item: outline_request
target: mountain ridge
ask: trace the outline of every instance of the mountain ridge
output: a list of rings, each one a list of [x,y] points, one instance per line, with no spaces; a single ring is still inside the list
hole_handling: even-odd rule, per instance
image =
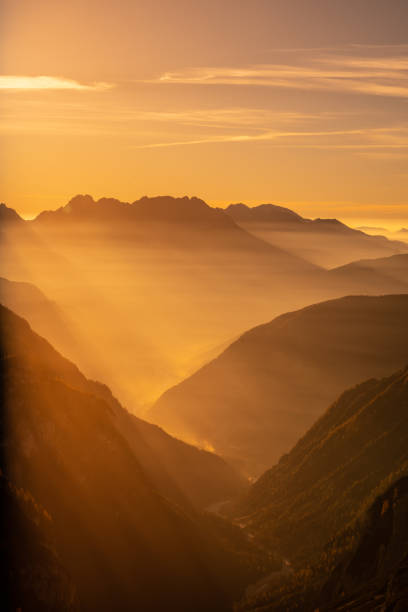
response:
[[[258,474],[279,458],[313,422],[342,389],[370,375],[385,375],[408,361],[408,295],[389,295],[385,296],[349,296],[320,303],[279,316],[246,332],[217,358],[176,386],[165,392],[149,412],[150,419],[165,426],[170,431],[180,431],[208,441],[226,457],[233,457],[238,463],[242,460],[251,475]],[[323,387],[320,383],[322,375],[326,381]]]
[[[310,219],[304,218],[290,210],[272,204],[268,204],[252,207],[242,205],[226,207],[226,212],[232,216],[243,228],[271,244],[285,248],[295,254],[326,268],[330,268],[346,264],[359,259],[370,257],[382,257],[402,252],[407,252],[408,248],[405,242],[393,239],[389,236],[368,234],[359,229],[352,228],[337,219]]]
[[[387,378],[372,378],[344,391],[285,456],[254,483],[247,494],[231,511],[252,537],[277,550],[285,558],[290,559],[292,570],[277,583],[272,580],[252,597],[247,598],[239,610],[291,611],[301,609],[307,612],[315,610],[385,610],[379,605],[395,596],[386,588],[399,568],[405,567],[408,536],[406,517],[408,505],[408,365]],[[398,598],[407,594],[408,577],[405,573],[405,587],[400,589]]]

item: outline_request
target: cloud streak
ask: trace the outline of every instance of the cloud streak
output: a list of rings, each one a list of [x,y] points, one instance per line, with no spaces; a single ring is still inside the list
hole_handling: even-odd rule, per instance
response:
[[[32,76],[10,75],[0,75],[0,90],[13,90],[15,91],[22,90],[103,90],[113,88],[112,84],[102,82],[87,84],[83,84],[75,80],[51,76]]]
[[[180,141],[159,142],[137,145],[131,148],[149,149],[221,143],[240,143],[267,142],[276,147],[289,148],[321,149],[370,150],[376,149],[385,150],[403,150],[408,149],[408,127],[401,127],[357,129],[310,131],[268,131],[256,134],[224,135]]]
[[[238,67],[198,67],[166,72],[152,81],[162,84],[253,86],[328,91],[408,98],[408,55],[385,57],[372,57],[322,54],[315,56],[306,54],[306,64],[297,58],[292,58],[289,63],[275,63],[261,64]]]
[[[221,130],[228,133],[243,129],[257,132],[277,129],[281,126],[309,124],[314,121],[331,119],[339,115],[329,112],[313,113],[281,111],[259,108],[231,107],[207,109],[199,109],[189,108],[171,111],[147,110],[126,104],[119,107],[110,100],[106,100],[106,104],[101,101],[97,106],[88,103],[82,99],[68,102],[64,100],[52,101],[52,108],[46,99],[40,103],[37,98],[25,98],[12,97],[7,104],[3,104],[0,122],[0,130],[14,131],[75,132],[81,131],[88,134],[136,134],[141,136],[148,130],[176,129],[178,127],[193,134],[201,135],[203,130]]]

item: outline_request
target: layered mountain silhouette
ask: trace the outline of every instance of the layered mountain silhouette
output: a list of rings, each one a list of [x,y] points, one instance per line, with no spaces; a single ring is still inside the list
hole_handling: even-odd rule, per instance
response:
[[[209,521],[194,509],[240,489],[243,483],[220,458],[172,439],[160,430],[133,417],[123,409],[104,385],[86,379],[75,366],[60,355],[43,339],[34,333],[26,322],[2,306],[0,312],[2,346],[1,357],[3,390],[1,424],[2,442],[1,471],[6,480],[0,484],[9,509],[19,503],[19,498],[32,500],[23,528],[32,543],[33,564],[26,574],[24,567],[30,560],[18,554],[13,562],[24,593],[34,593],[40,603],[38,609],[74,609],[75,600],[84,610],[156,610],[166,608],[181,610],[226,610],[245,583],[258,573],[267,556],[257,551],[238,530],[219,521]],[[25,599],[10,590],[11,609],[20,608]],[[61,608],[51,606],[53,595],[45,586],[52,580],[56,601],[62,600]],[[50,542],[51,549],[38,556],[37,549],[41,550],[44,542]],[[13,520],[5,513],[5,529],[11,528]],[[36,529],[27,529],[33,522]],[[45,521],[45,532],[40,531]]]
[[[295,266],[312,271],[316,267],[298,257],[257,238],[244,230],[224,211],[210,207],[201,199],[194,197],[175,198],[170,196],[144,197],[130,204],[111,198],[102,198],[96,201],[89,195],[77,195],[64,206],[54,211],[43,211],[32,222],[34,227],[44,229],[61,229],[65,231],[71,226],[85,228],[88,235],[95,231],[104,230],[105,239],[121,237],[158,247],[163,245],[193,249],[213,249],[245,251],[249,254],[268,257],[279,257],[279,265]]]
[[[82,356],[68,353],[89,376],[105,380],[124,403],[135,410],[154,400],[166,389],[203,363],[202,357],[236,336],[243,330],[284,311],[339,293],[326,284],[324,271],[301,258],[266,243],[242,229],[226,213],[210,207],[198,198],[143,198],[130,205],[107,197],[96,202],[89,196],[76,196],[65,207],[40,214],[35,220],[22,222],[22,230],[5,232],[4,255],[0,263],[0,275],[33,283],[55,302],[74,325],[76,335],[87,347]],[[92,360],[92,355],[100,355],[104,363],[99,359]]]
[[[375,259],[360,260],[347,265],[336,268],[330,271],[330,275],[337,282],[345,282],[349,286],[353,282],[362,289],[366,288],[370,292],[376,287],[381,291],[387,290],[387,286],[395,291],[400,287],[401,291],[406,292],[408,289],[408,254],[399,254],[390,257]]]
[[[278,317],[271,322],[248,331],[218,357],[183,382],[164,393],[150,411],[149,417],[170,431],[208,442],[219,452],[240,464],[252,475],[258,475],[280,458],[297,440],[343,389],[369,376],[385,376],[408,361],[408,295],[391,295],[378,297],[352,296],[321,303]]]
[[[224,209],[239,225],[260,238],[315,263],[329,268],[342,265],[358,259],[383,257],[407,251],[406,243],[395,240],[391,240],[381,235],[369,235],[358,229],[354,229],[335,219],[307,219],[288,209],[271,204],[249,207],[244,204],[233,204]]]
[[[2,606],[8,611],[165,610],[208,612],[286,610],[403,610],[408,604],[408,416],[408,244],[355,230],[335,219],[305,219],[288,208],[267,204],[252,208],[240,203],[224,209],[212,208],[199,198],[145,197],[131,203],[79,194],[64,206],[27,222],[5,204],[0,204],[0,326],[1,394],[0,431],[0,529]],[[167,388],[146,415],[145,408]],[[258,480],[250,487],[244,474]]]
[[[291,560],[293,571],[281,580],[280,585],[270,583],[251,601],[247,600],[242,609],[289,610],[382,610],[385,602],[407,601],[408,589],[407,557],[408,535],[407,523],[408,499],[408,367],[387,378],[368,380],[345,392],[282,459],[256,482],[236,510],[245,516],[240,519],[255,538],[259,537],[263,543],[278,549],[283,556]]]
[[[320,301],[353,293],[401,293],[407,291],[405,284],[396,279],[376,273],[366,274],[328,272],[289,250],[289,244],[278,247],[261,240],[241,227],[225,211],[212,208],[199,198],[145,197],[130,204],[113,198],[102,198],[96,202],[91,196],[79,195],[58,210],[42,212],[35,220],[18,223],[19,229],[5,231],[0,271],[4,277],[32,282],[56,303],[70,324],[74,339],[84,350],[75,351],[44,330],[40,330],[59,350],[75,361],[88,376],[104,380],[127,407],[141,415],[162,392],[181,380],[208,360],[218,349],[250,328],[283,313]],[[282,209],[278,213],[295,219],[291,225],[303,224],[295,213]],[[267,217],[272,209],[267,206],[262,208]]]
[[[13,281],[0,277],[0,303],[27,320],[36,332],[43,336],[55,345],[66,354],[79,353],[83,347],[78,346],[78,341],[75,337],[70,323],[55,302],[48,299],[40,289],[32,283]]]

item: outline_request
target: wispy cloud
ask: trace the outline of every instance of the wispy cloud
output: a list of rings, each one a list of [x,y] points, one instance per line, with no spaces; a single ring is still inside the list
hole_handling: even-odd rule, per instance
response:
[[[81,83],[75,80],[51,76],[32,76],[10,75],[0,75],[0,90],[100,90],[112,88],[113,84],[101,82],[96,83],[86,84]]]
[[[408,54],[389,56],[367,57],[325,53],[313,51],[302,58],[296,57],[286,58],[286,63],[273,63],[234,67],[196,67],[167,72],[157,77],[153,82],[165,84],[214,85],[251,86],[331,91],[408,98]]]
[[[158,142],[136,145],[135,148],[160,148],[222,143],[238,143],[267,142],[276,147],[290,148],[331,149],[341,149],[358,151],[379,149],[384,150],[403,150],[408,149],[408,128],[401,127],[332,130],[292,131],[288,130],[278,131],[267,131],[260,133],[228,135],[222,135],[196,139]]]
[[[140,137],[146,130],[161,131],[164,127],[173,130],[177,127],[194,134],[202,135],[203,130],[219,130],[228,133],[244,129],[257,132],[284,126],[293,126],[330,119],[338,115],[330,112],[316,113],[281,111],[259,108],[232,107],[205,109],[190,108],[172,111],[148,110],[126,105],[117,106],[109,99],[106,104],[100,102],[97,107],[76,99],[75,102],[63,100],[53,101],[51,109],[47,101],[14,97],[7,104],[3,104],[0,122],[0,130],[15,131],[73,133],[77,131],[90,134],[116,134],[123,133],[127,135],[136,134]]]

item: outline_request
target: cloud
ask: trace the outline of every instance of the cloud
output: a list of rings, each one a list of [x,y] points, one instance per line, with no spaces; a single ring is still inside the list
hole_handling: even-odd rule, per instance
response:
[[[0,75],[0,90],[102,90],[112,88],[112,84],[102,82],[89,84],[83,84],[77,81],[60,77],[46,76],[32,76],[10,75]]]
[[[251,134],[219,135],[209,137],[186,140],[168,141],[136,145],[132,148],[147,149],[186,146],[205,144],[267,142],[276,147],[289,148],[321,149],[370,150],[390,150],[394,149],[401,150],[408,149],[408,130],[405,126],[397,127],[393,126],[388,128],[365,128],[357,129],[300,131],[278,130]]]
[[[408,98],[408,55],[405,48],[402,54],[389,56],[385,54],[373,56],[354,55],[316,51],[305,52],[302,57],[287,54],[285,63],[281,62],[234,67],[226,66],[196,67],[166,72],[154,79],[154,83],[167,84],[253,86],[356,93],[371,95]]]
[[[119,133],[144,137],[149,130],[157,139],[157,130],[181,128],[183,132],[189,131],[191,140],[202,135],[203,131],[221,131],[228,134],[238,131],[247,130],[257,132],[288,125],[295,126],[337,117],[338,113],[325,112],[319,113],[311,113],[288,111],[278,111],[262,108],[229,107],[221,108],[189,108],[177,110],[148,110],[121,103],[119,107],[113,99],[101,100],[97,107],[82,98],[68,101],[64,99],[52,100],[52,106],[48,100],[15,96],[2,104],[2,115],[0,119],[0,130],[12,131],[68,133],[107,134],[118,135]]]

